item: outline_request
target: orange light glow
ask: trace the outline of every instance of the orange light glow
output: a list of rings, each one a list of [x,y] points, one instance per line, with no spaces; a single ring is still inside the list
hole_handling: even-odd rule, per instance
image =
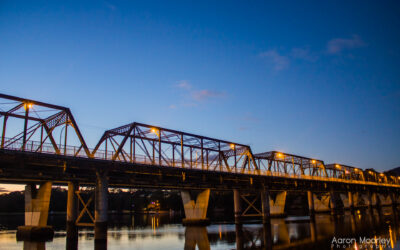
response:
[[[230,148],[232,149],[235,149],[235,144],[230,144]]]
[[[311,162],[313,164],[317,163],[315,162],[317,161],[313,159]]]
[[[33,104],[31,103],[25,103],[24,106],[25,109],[31,109],[33,106]]]
[[[275,155],[279,158],[284,158],[284,154],[279,152]]]

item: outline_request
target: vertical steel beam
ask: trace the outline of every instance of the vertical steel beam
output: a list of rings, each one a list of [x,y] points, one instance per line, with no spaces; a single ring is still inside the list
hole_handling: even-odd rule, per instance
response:
[[[136,161],[136,152],[135,154],[136,150],[135,152],[136,148],[136,130],[134,127],[133,132],[133,136],[132,140],[133,148],[133,161]]]
[[[192,147],[190,147],[190,167],[192,170],[192,164],[193,166],[192,159]]]
[[[158,132],[158,143],[159,159],[159,166],[163,165],[162,164],[162,159],[161,144],[161,129],[159,129]]]
[[[155,162],[155,142],[153,139],[152,144],[152,150],[153,148],[152,153],[153,153],[152,158],[152,163],[154,166]]]
[[[239,250],[243,250],[244,248],[244,240],[243,225],[241,224],[236,224],[235,226],[236,242],[236,249]]]
[[[263,224],[269,223],[270,217],[270,199],[268,190],[263,189],[262,191],[261,189],[261,198],[262,212],[262,216]]]
[[[222,170],[222,166],[221,151],[221,146],[220,144],[222,143],[218,142],[218,152],[219,150],[218,155],[218,162],[220,170],[221,172]]]
[[[3,126],[2,137],[1,144],[1,148],[4,148],[5,137],[6,133],[6,127],[8,118],[9,117],[5,115],[4,117]]]
[[[349,207],[352,212],[354,212],[354,208],[355,208],[354,204],[353,195],[351,191],[348,191],[348,195]]]
[[[41,128],[40,141],[40,150],[38,151],[42,152],[43,144],[43,129],[44,129],[42,124]]]
[[[236,149],[236,145],[234,145],[234,164],[235,172],[237,172],[237,162]]]
[[[314,202],[313,195],[312,191],[307,191],[308,204],[309,210],[309,214],[312,215],[313,215],[315,211],[314,208]]]
[[[68,124],[68,119],[66,119],[65,126],[64,142],[64,155],[68,154],[67,153],[67,140]]]
[[[233,191],[234,197],[234,208],[235,224],[241,224],[241,214],[242,214],[240,201],[241,201],[240,195],[240,191],[238,189],[234,189]]]
[[[76,222],[78,211],[78,204],[77,197],[75,193],[79,190],[79,185],[76,183],[72,182],[68,182],[67,208],[66,229],[66,234],[67,232],[66,239],[67,249],[77,249],[78,231],[76,224]]]
[[[330,194],[330,202],[331,208],[330,206],[331,212],[332,215],[336,215],[337,213],[337,207],[336,203],[335,194],[333,189],[331,189]]]
[[[107,240],[107,232],[108,214],[107,216],[108,210],[108,185],[107,174],[105,173],[96,172],[96,178],[95,201],[95,250],[97,245],[102,245],[106,244]]]
[[[175,146],[176,145],[172,144],[172,166],[175,167]]]
[[[133,162],[133,137],[131,137],[130,140],[130,162]]]
[[[23,141],[22,150],[25,150],[26,139],[28,122],[29,106],[30,105],[26,104],[23,106],[25,107],[25,111],[24,126],[23,137]]]
[[[206,168],[208,171],[209,167],[209,162],[208,157],[209,159],[208,155],[209,157],[209,153],[207,149],[206,150]]]
[[[204,163],[203,148],[203,140],[201,137],[201,163],[202,171],[204,168]]]
[[[181,135],[181,141],[180,139],[181,147],[181,160],[182,168],[186,167],[185,166],[184,159],[184,153],[183,138],[183,132]]]
[[[105,142],[105,158],[107,161],[108,156],[107,158],[108,154],[108,139],[106,139]]]

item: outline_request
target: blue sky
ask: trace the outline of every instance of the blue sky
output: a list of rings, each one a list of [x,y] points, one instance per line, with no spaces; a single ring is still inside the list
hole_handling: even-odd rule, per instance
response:
[[[70,107],[89,145],[94,147],[104,130],[136,121],[248,144],[257,152],[276,150],[321,159],[328,163],[336,162],[366,168],[374,168],[381,171],[400,166],[400,3],[393,1],[275,1],[199,1],[193,4],[186,1],[47,1],[3,1],[0,6],[0,92]]]

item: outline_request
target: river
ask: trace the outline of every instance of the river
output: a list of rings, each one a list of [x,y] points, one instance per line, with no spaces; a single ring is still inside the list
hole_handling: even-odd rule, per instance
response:
[[[343,215],[333,217],[328,214],[317,214],[310,221],[310,217],[298,217],[274,218],[270,220],[270,224],[263,226],[257,221],[249,221],[239,226],[235,225],[229,218],[224,218],[223,214],[206,227],[182,227],[180,216],[135,214],[110,215],[107,248],[120,250],[127,249],[165,250],[176,249],[312,249],[400,249],[400,232],[398,216],[399,211],[394,211],[392,207],[384,207],[372,211],[368,209],[357,210],[353,213],[347,212]],[[16,229],[18,225],[23,225],[24,215],[0,215],[0,249],[12,250],[17,249],[66,249],[65,215],[50,215],[48,224],[54,226],[55,232],[53,240],[48,242],[30,242],[16,241]],[[93,228],[80,228],[77,245],[79,249],[94,249],[94,235]]]

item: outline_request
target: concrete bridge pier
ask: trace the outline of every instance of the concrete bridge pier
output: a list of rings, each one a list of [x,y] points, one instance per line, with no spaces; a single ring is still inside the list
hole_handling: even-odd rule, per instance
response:
[[[45,240],[52,239],[54,235],[54,231],[52,227],[48,226],[47,225],[48,216],[50,199],[52,186],[52,182],[45,182],[40,185],[39,189],[36,189],[36,184],[30,184],[26,185],[25,190],[25,226],[19,226],[17,232],[17,240],[35,241],[36,240]]]
[[[314,205],[314,199],[312,191],[307,191],[308,206],[309,210],[309,215],[311,216],[315,214]]]
[[[186,191],[181,191],[181,195],[184,207],[186,218],[181,222],[185,225],[205,225],[209,224],[209,220],[210,219],[206,218],[209,199],[210,193],[210,189],[206,189],[199,194],[198,195],[196,201],[192,200],[191,197],[190,192],[185,190]]]
[[[78,203],[77,199],[76,192],[79,188],[78,184],[74,182],[68,182],[67,208],[66,229],[67,234],[66,237],[66,248],[69,249],[77,249],[78,237],[78,229],[76,225],[77,216],[78,212]]]
[[[234,189],[233,191],[234,195],[234,210],[235,224],[241,224],[241,215],[242,213],[241,208],[241,204],[240,191],[238,189]]]
[[[95,249],[106,249],[107,245],[107,238],[108,208],[108,180],[106,172],[97,172],[96,175],[95,202]]]
[[[281,191],[283,192],[278,192],[275,198],[275,200],[271,199],[270,200],[270,215],[276,217],[284,217],[285,215],[285,207],[286,201],[287,191]]]
[[[392,205],[392,201],[390,193],[389,194],[385,192],[386,193],[377,193],[377,198],[379,206],[390,206]]]

